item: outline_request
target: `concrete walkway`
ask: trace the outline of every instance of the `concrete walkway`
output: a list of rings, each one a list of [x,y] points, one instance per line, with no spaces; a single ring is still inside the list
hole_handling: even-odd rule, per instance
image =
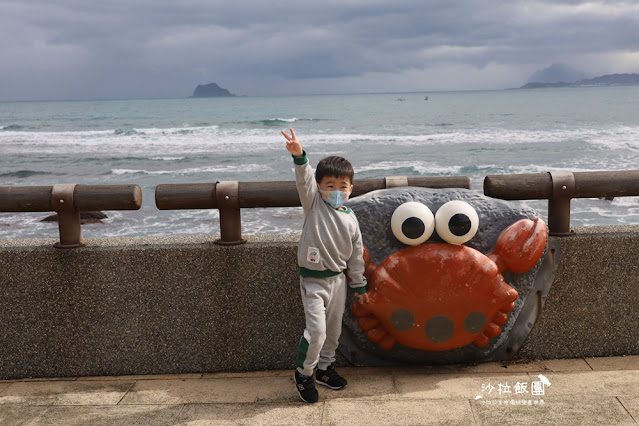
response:
[[[410,424],[511,425],[529,424],[594,425],[635,425],[639,423],[639,356],[615,357],[484,364],[473,366],[366,368],[341,368],[337,370],[350,381],[346,389],[335,391],[319,386],[320,402],[311,405],[300,401],[293,384],[292,370],[229,374],[198,374],[155,376],[94,377],[0,381],[0,425],[41,425],[45,424],[84,425],[194,425],[217,424],[400,425]]]

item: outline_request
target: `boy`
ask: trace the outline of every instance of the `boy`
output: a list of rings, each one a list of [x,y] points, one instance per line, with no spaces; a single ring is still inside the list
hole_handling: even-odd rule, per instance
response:
[[[333,366],[341,328],[346,299],[346,271],[351,280],[350,285],[363,303],[368,302],[365,286],[362,237],[356,217],[350,209],[342,205],[352,192],[353,167],[345,158],[333,156],[325,158],[318,163],[314,179],[305,153],[292,128],[290,137],[285,131],[281,132],[287,140],[286,148],[292,154],[295,165],[296,185],[305,215],[298,251],[300,286],[306,321],[306,327],[300,342],[294,376],[298,393],[303,401],[311,403],[318,401],[318,394],[312,377],[314,368],[318,368],[315,381],[332,389],[342,389],[348,382],[337,373]]]

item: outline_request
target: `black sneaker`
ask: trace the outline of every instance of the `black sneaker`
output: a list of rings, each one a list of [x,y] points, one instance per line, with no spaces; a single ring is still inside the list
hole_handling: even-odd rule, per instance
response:
[[[301,399],[305,402],[310,403],[314,403],[318,401],[319,397],[317,389],[315,388],[315,384],[312,376],[310,377],[303,378],[296,368],[294,377],[296,384],[296,388],[298,392]]]
[[[331,364],[326,370],[322,370],[318,369],[316,373],[316,381],[317,383],[328,387],[334,390],[342,389],[347,384],[347,380],[339,375]]]

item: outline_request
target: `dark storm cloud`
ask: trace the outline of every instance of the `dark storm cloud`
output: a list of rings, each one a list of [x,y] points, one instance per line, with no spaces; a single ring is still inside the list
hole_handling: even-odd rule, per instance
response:
[[[470,0],[458,1],[272,1],[142,1],[0,1],[0,54],[4,60],[0,72],[0,99],[156,97],[188,96],[197,83],[216,82],[239,93],[256,94],[340,91],[351,86],[354,90],[420,89],[427,80],[429,89],[498,88],[525,81],[529,74],[554,62],[568,62],[592,72],[633,72],[639,64],[639,7],[632,2],[534,1],[499,2]]]

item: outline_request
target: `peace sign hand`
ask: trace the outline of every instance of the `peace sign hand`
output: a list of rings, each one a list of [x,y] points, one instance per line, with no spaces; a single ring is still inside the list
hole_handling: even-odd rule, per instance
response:
[[[290,127],[291,135],[290,137],[285,131],[280,131],[287,140],[286,147],[289,152],[295,157],[299,157],[303,156],[303,151],[301,143],[297,139],[296,135],[292,127],[291,129]]]

